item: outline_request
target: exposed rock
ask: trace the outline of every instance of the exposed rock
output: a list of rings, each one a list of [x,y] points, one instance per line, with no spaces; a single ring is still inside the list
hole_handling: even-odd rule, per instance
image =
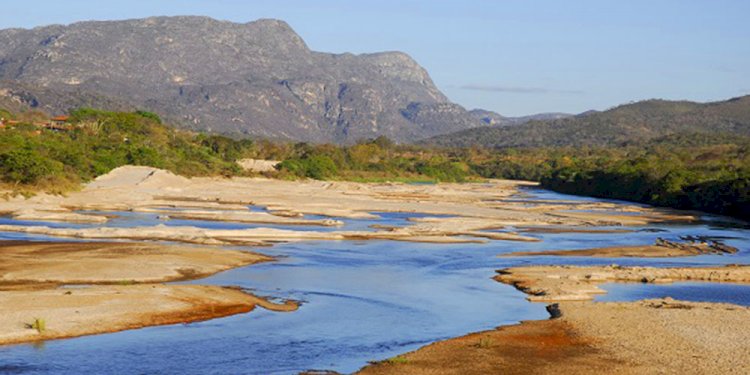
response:
[[[247,159],[242,159],[237,161],[237,164],[242,168],[247,171],[254,172],[265,172],[276,171],[275,167],[281,162],[274,160],[269,160]]]
[[[349,142],[384,135],[399,141],[413,140],[483,125],[463,108],[449,102],[433,83],[427,72],[405,53],[387,52],[361,55],[320,53],[310,50],[301,38],[283,21],[265,19],[242,24],[201,17],[154,17],[134,20],[77,23],[67,26],[55,25],[30,29],[0,30],[0,78],[3,97],[11,97],[30,106],[53,112],[62,112],[72,107],[91,106],[119,110],[141,108],[153,111],[188,128],[232,134],[313,141]],[[413,119],[409,108],[418,108]]]

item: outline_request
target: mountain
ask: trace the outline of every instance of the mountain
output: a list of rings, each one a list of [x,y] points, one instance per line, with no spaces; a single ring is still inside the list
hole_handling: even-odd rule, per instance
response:
[[[303,40],[283,21],[265,19],[243,24],[215,20],[208,17],[183,17],[163,17],[118,21],[93,21],[25,29],[0,29],[0,94],[21,100],[32,107],[55,113],[79,106],[91,106],[114,110],[141,109],[153,111],[186,128],[232,134],[321,142],[347,142],[384,135],[398,141],[409,141],[484,125],[461,107],[452,103],[438,90],[425,70],[406,54],[397,51],[358,55],[321,53],[310,50]]]
[[[720,134],[750,136],[750,95],[724,101],[708,103],[698,103],[685,101],[648,100],[620,106],[603,112],[591,111],[575,116],[546,121],[531,121],[521,125],[500,127],[487,127],[465,130],[450,134],[433,137],[423,143],[451,147],[463,147],[477,145],[492,148],[516,147],[581,146],[609,146],[650,140],[662,137],[676,136],[681,134],[706,135],[714,136]]]
[[[505,117],[495,112],[481,109],[474,109],[468,112],[473,116],[487,125],[496,126],[509,126],[520,125],[532,121],[547,121],[565,118],[573,116],[572,114],[562,113],[541,113],[532,115],[517,117]]]

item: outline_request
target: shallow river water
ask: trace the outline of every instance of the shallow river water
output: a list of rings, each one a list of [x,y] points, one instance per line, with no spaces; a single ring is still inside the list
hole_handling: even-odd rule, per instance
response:
[[[492,280],[496,269],[525,264],[606,264],[668,266],[691,266],[750,262],[750,229],[700,225],[651,225],[630,233],[598,234],[530,234],[544,240],[537,243],[494,241],[484,244],[426,244],[386,241],[298,242],[251,250],[279,257],[278,261],[245,267],[221,273],[192,283],[241,286],[259,295],[303,301],[298,311],[289,313],[270,312],[259,308],[247,314],[191,324],[163,326],[35,344],[0,347],[0,373],[47,374],[289,374],[312,369],[328,369],[345,373],[355,371],[373,360],[378,360],[418,348],[428,343],[523,320],[548,318],[544,304],[528,303],[521,292]],[[656,238],[677,239],[682,235],[707,235],[727,238],[725,243],[740,248],[739,254],[727,256],[712,255],[684,258],[658,259],[627,258],[607,259],[548,257],[497,258],[498,254],[516,251],[568,249],[652,243]],[[667,296],[688,300],[725,302],[750,305],[750,287],[744,285],[705,283],[677,283],[672,285],[612,284],[605,286],[610,292],[597,300],[629,300]],[[408,214],[384,214],[380,220],[347,220],[344,229],[363,229],[372,224],[404,225]],[[125,215],[107,225],[122,226],[160,224],[153,214],[119,213]],[[259,226],[246,224],[173,220],[163,224],[231,228]],[[596,200],[534,190],[528,199]],[[46,240],[50,238],[0,232],[0,239]],[[19,223],[8,218],[2,222]]]

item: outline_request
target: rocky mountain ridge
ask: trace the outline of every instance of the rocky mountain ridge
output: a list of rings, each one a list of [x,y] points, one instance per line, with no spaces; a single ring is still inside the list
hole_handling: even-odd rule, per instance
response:
[[[465,130],[450,134],[437,136],[423,142],[427,144],[451,147],[464,147],[478,145],[490,148],[521,147],[616,146],[672,137],[687,137],[699,141],[703,139],[717,139],[721,137],[750,136],[750,95],[727,100],[708,103],[699,103],[687,101],[672,101],[655,99],[622,105],[605,111],[589,111],[575,116],[543,121],[531,121],[515,126],[485,127]]]
[[[470,114],[484,123],[490,126],[499,126],[497,127],[520,125],[532,121],[547,121],[561,119],[573,116],[572,114],[555,112],[541,113],[531,115],[515,117],[506,117],[496,112],[482,109],[474,109],[469,111]]]
[[[356,55],[314,52],[284,21],[264,19],[242,24],[201,17],[158,17],[119,21],[91,21],[26,29],[0,29],[0,95],[49,112],[62,112],[72,107],[87,106],[119,110],[140,108],[153,111],[186,128],[239,135],[321,142],[345,143],[383,135],[405,142],[485,125],[460,106],[450,102],[433,83],[426,70],[403,52],[388,52]]]

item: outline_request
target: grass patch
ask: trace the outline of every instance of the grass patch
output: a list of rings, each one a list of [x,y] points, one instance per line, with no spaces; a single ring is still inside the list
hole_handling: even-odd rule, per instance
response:
[[[493,344],[492,340],[490,338],[486,337],[481,337],[477,343],[475,345],[476,348],[488,348],[492,346]]]
[[[46,329],[46,322],[44,319],[40,318],[34,318],[33,322],[29,324],[25,324],[28,329],[33,329],[37,331],[38,333],[42,333],[47,330]]]
[[[396,365],[408,364],[409,360],[405,357],[401,355],[398,356],[386,359],[379,361],[370,361],[371,364],[375,364]]]

